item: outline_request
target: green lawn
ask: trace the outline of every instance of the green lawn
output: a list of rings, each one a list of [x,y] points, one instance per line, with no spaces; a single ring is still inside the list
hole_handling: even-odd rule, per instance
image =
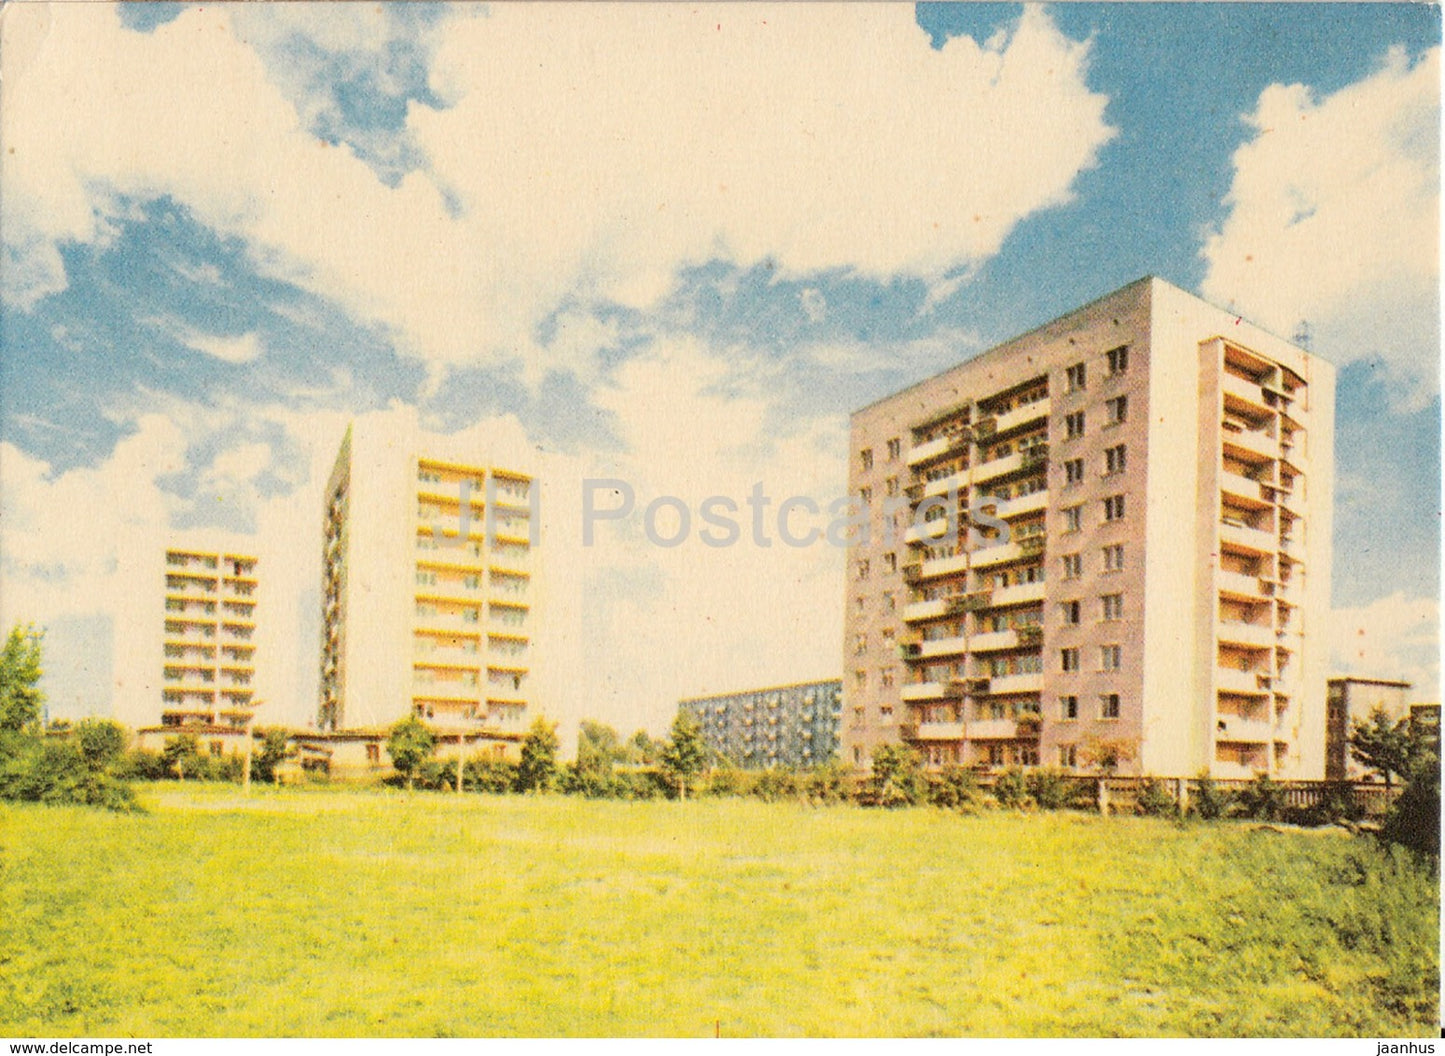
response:
[[[263,789],[244,801],[234,788],[163,785],[143,790],[149,814],[124,817],[80,809],[0,806],[0,1033],[8,1035],[712,1035],[854,1035],[1433,1035],[1438,1021],[1438,905],[1434,879],[1351,836],[1063,813],[964,817],[926,809],[886,812],[730,800],[638,803],[423,793]]]

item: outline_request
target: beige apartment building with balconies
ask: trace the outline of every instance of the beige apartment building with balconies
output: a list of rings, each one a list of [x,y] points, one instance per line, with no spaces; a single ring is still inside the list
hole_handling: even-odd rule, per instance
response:
[[[318,725],[321,730],[381,733],[409,713],[424,719],[446,741],[473,750],[484,748],[499,756],[511,755],[537,709],[534,696],[539,589],[536,548],[539,482],[518,468],[518,456],[461,449],[453,439],[356,427],[347,430],[326,489],[323,520],[322,635]],[[379,741],[366,748],[382,766]]]
[[[156,747],[179,733],[195,734],[202,751],[217,756],[242,750],[258,706],[258,618],[261,608],[260,558],[250,540],[213,535],[176,536],[163,546],[145,545],[140,554],[126,558],[143,563],[145,578],[155,588],[137,599],[126,625],[117,629],[118,654],[115,683],[116,717],[136,730],[141,746]]]
[[[869,536],[849,549],[844,646],[843,757],[865,767],[877,745],[907,741],[933,766],[1056,766],[1083,769],[1114,759],[1122,773],[1323,778],[1332,516],[1334,369],[1321,359],[1161,280],[1148,277],[852,415],[849,492],[871,509]]]

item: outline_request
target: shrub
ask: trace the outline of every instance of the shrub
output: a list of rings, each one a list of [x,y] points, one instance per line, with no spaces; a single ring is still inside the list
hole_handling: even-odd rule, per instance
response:
[[[1268,821],[1282,820],[1286,809],[1283,791],[1278,784],[1266,774],[1260,774],[1239,793],[1238,800],[1240,812],[1243,816],[1254,819]]]
[[[850,771],[835,763],[830,763],[805,772],[802,781],[805,793],[811,801],[821,804],[835,804],[849,801],[852,797],[854,781]]]
[[[1033,804],[1026,775],[1019,769],[1011,768],[998,775],[993,787],[993,794],[1000,805],[1007,808],[1025,809]]]
[[[138,810],[131,788],[104,771],[91,768],[77,742],[43,739],[33,734],[0,732],[0,799],[57,804],[74,804],[96,806],[119,811]]]
[[[1053,768],[1044,768],[1031,771],[1027,774],[1027,787],[1029,796],[1041,809],[1054,810],[1070,808],[1078,805],[1080,786],[1060,770]]]
[[[920,767],[917,754],[909,747],[902,745],[882,745],[874,753],[872,774],[861,790],[860,800],[863,804],[891,808],[917,804],[922,801],[926,787],[926,781]]]
[[[1235,796],[1227,790],[1220,788],[1214,778],[1209,775],[1207,771],[1203,771],[1192,783],[1191,796],[1191,811],[1206,820],[1215,820],[1226,817],[1234,807]]]
[[[123,755],[115,764],[112,772],[119,778],[129,780],[152,781],[164,780],[172,776],[167,762],[161,752],[149,749],[135,748]]]
[[[1135,803],[1135,813],[1143,816],[1174,816],[1178,811],[1178,805],[1162,780],[1154,777],[1145,777],[1136,794]]]
[[[1387,841],[1399,844],[1419,854],[1438,860],[1440,851],[1440,764],[1433,754],[1425,751],[1413,765],[1408,784],[1389,810],[1380,836]]]
[[[714,796],[738,796],[748,794],[752,788],[752,779],[746,772],[731,766],[717,767],[709,773],[701,791],[703,795]]]
[[[931,805],[945,809],[971,811],[977,808],[979,797],[978,784],[973,772],[951,763],[930,780],[927,797]]]
[[[752,795],[766,802],[773,802],[798,797],[800,790],[800,782],[792,771],[784,769],[767,769],[758,774],[751,790]]]

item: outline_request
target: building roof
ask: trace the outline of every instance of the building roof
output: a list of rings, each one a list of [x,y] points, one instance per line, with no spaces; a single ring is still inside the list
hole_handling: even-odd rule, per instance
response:
[[[678,702],[681,704],[690,704],[729,699],[745,695],[782,691],[796,688],[837,685],[841,688],[841,678],[810,680],[758,688],[750,688],[704,696],[684,698]]]
[[[1332,685],[1349,683],[1354,684],[1387,686],[1406,689],[1412,688],[1413,683],[1406,681],[1354,676],[1336,676],[1328,679],[1328,684]]]

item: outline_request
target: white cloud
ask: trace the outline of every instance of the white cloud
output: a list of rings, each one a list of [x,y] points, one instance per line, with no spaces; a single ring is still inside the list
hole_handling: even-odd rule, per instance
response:
[[[262,356],[263,348],[259,335],[254,332],[250,332],[237,336],[227,336],[192,333],[186,341],[189,347],[225,362],[237,364],[254,361]]]
[[[1413,682],[1412,700],[1439,701],[1439,603],[1435,598],[1410,597],[1401,591],[1359,607],[1334,610],[1330,632],[1332,674],[1404,680]]]
[[[906,273],[931,279],[993,255],[1021,218],[1069,199],[1072,183],[1113,133],[1102,120],[1106,100],[1084,84],[1087,46],[1064,38],[1040,9],[1029,7],[1011,37],[988,48],[962,36],[935,50],[905,5],[757,5],[693,9],[672,5],[499,6],[484,17],[452,19],[437,52],[433,83],[452,109],[411,105],[407,130],[433,167],[389,187],[349,151],[315,141],[271,71],[232,26],[249,13],[194,7],[149,34],[129,33],[107,5],[25,5],[7,14],[4,203],[32,279],[20,305],[55,286],[55,241],[96,239],[116,196],[172,195],[208,225],[247,240],[258,263],[391,327],[405,351],[450,363],[529,353],[532,327],[567,296],[649,302],[668,288],[679,265],[722,256],[746,265],[771,257],[785,274],[839,268],[875,275]],[[354,24],[336,45],[376,43]]]
[[[1246,118],[1257,134],[1236,151],[1226,219],[1202,247],[1209,269],[1201,290],[1288,338],[1302,320],[1310,324],[1314,349],[1338,364],[1369,357],[1383,358],[1397,382],[1398,395],[1412,405],[1438,390],[1439,51],[1436,47],[1412,63],[1396,50],[1378,72],[1320,100],[1304,85],[1273,85],[1261,94],[1255,112]]]

